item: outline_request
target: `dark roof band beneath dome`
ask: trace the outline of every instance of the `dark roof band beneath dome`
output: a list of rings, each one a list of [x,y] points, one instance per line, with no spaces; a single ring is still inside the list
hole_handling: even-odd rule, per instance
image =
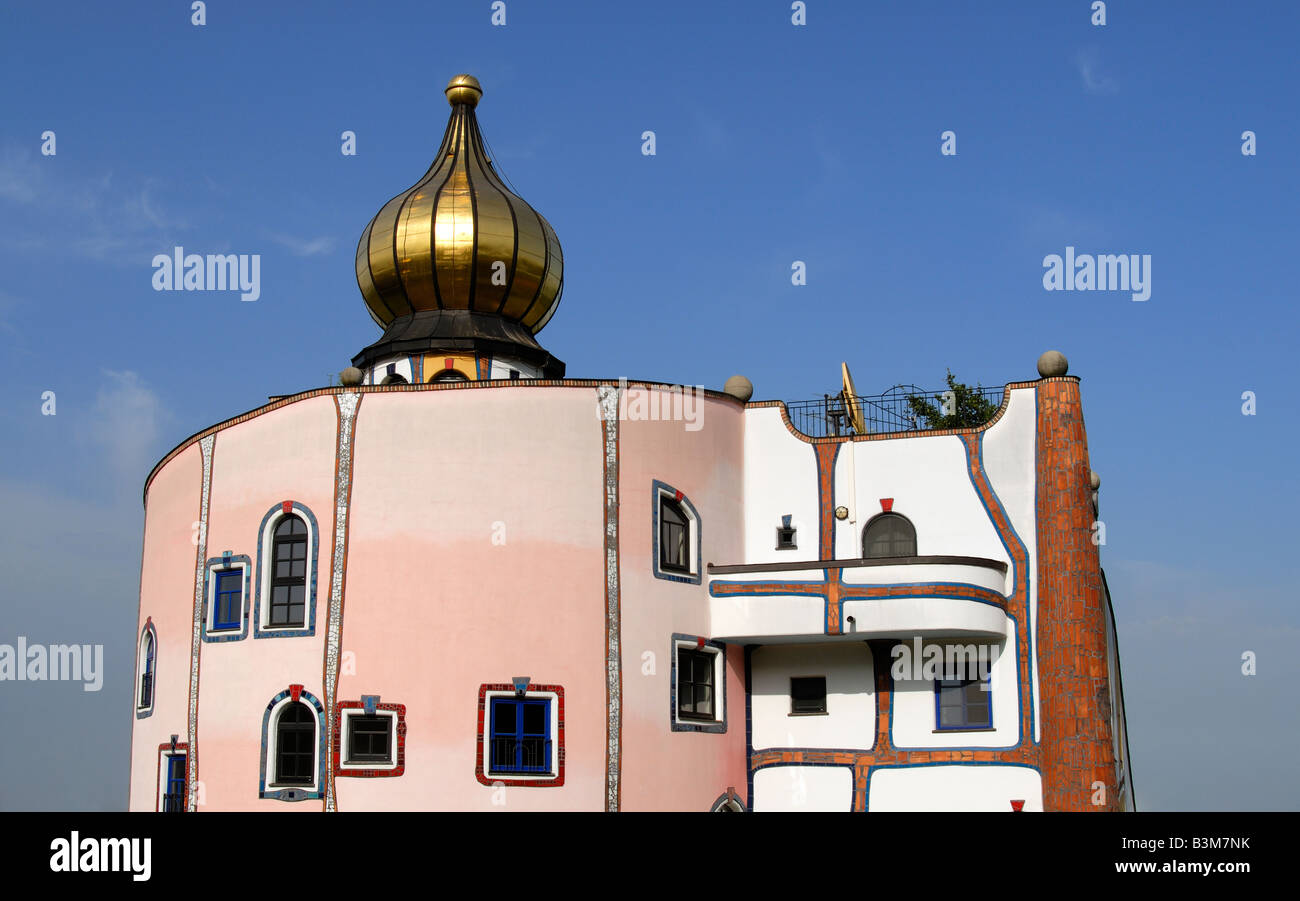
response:
[[[469,352],[515,360],[537,367],[546,379],[564,378],[565,365],[538,344],[531,331],[521,323],[495,315],[462,310],[435,310],[419,312],[392,320],[379,340],[364,349],[352,359],[353,365],[364,370],[384,359],[405,354],[415,355],[445,351]]]

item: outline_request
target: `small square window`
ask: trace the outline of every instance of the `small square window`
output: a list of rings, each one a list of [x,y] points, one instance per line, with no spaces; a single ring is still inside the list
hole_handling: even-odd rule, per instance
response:
[[[216,580],[213,602],[214,606],[213,631],[239,629],[241,624],[243,601],[243,590],[244,572],[242,568],[215,572]]]
[[[826,682],[824,675],[814,677],[791,677],[791,714],[823,714],[827,712]]]
[[[683,719],[701,720],[712,723],[715,719],[715,699],[714,654],[702,651],[681,649],[678,655],[678,680],[677,684],[678,716]]]
[[[346,763],[351,764],[376,763],[392,763],[392,737],[394,717],[387,715],[353,715],[347,717],[348,728],[347,743],[348,752]]]
[[[776,549],[780,550],[793,549],[797,549],[796,538],[796,528],[783,526],[776,529]]]
[[[491,722],[489,774],[548,774],[551,770],[552,741],[550,728],[551,720],[550,698],[516,698],[496,697],[491,699]]]
[[[726,733],[726,674],[725,649],[722,644],[683,634],[674,634],[672,645],[673,659],[671,682],[670,726],[672,731],[685,731],[719,733]]]
[[[975,677],[955,680],[935,680],[937,730],[956,730],[989,729],[993,728],[992,715],[992,692],[986,687],[992,683]]]

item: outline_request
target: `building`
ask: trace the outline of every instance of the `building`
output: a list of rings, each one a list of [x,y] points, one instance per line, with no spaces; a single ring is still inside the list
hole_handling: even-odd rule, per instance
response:
[[[1059,353],[1040,359],[1040,379],[1006,384],[991,420],[974,428],[923,430],[862,415],[879,400],[846,395],[806,405],[751,401],[748,381],[736,376],[719,392],[646,382],[574,379],[535,339],[560,302],[563,258],[554,229],[494,173],[476,124],[479,83],[460,75],[447,88],[452,118],[427,175],[383,207],[361,235],[357,281],[383,336],[357,354],[338,385],[286,396],[189,437],[158,463],[147,481],[130,797],[131,810],[452,810],[1117,809],[1132,808],[1114,626],[1094,535],[1097,481],[1090,468],[1078,388]]]

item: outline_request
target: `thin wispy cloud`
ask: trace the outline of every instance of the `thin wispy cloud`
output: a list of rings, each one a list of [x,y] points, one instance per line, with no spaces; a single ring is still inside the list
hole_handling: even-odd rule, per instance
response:
[[[132,179],[129,184],[120,184],[111,171],[91,176],[77,174],[56,158],[41,157],[31,151],[8,146],[0,151],[0,241],[24,253],[56,254],[118,265],[138,265],[141,258],[150,259],[159,247],[176,242],[176,232],[188,229],[190,224],[170,213],[157,199],[157,181],[149,179]]]
[[[1118,83],[1111,77],[1103,73],[1099,53],[1094,49],[1089,48],[1078,52],[1075,58],[1075,65],[1087,93],[1098,95],[1105,94],[1112,94],[1118,92]]]
[[[286,248],[297,257],[309,257],[330,254],[336,245],[336,241],[333,237],[325,236],[310,238],[303,238],[282,234],[274,234],[269,236],[272,241]]]
[[[168,416],[158,395],[133,371],[102,370],[102,379],[90,420],[89,438],[99,447],[109,468],[122,484],[130,485],[133,489],[141,483],[155,460],[162,431]]]

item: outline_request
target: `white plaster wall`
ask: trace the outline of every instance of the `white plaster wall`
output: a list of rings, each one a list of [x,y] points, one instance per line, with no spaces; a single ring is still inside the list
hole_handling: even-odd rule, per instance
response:
[[[831,644],[806,644],[762,647],[754,650],[751,657],[752,742],[755,749],[780,747],[805,748],[870,749],[874,741],[875,703],[871,651],[865,644],[854,642]],[[790,678],[801,676],[825,676],[827,692],[827,713],[823,715],[791,715]]]
[[[380,385],[387,376],[387,367],[390,363],[395,365],[394,375],[399,375],[406,379],[408,383],[416,382],[413,376],[411,358],[407,355],[403,355],[387,358],[373,366],[369,372],[366,384]]]
[[[746,408],[744,447],[744,561],[710,561],[720,564],[818,560],[818,506],[816,461],[813,446],[794,437],[784,424],[780,407]],[[776,531],[783,515],[792,515],[791,523],[796,529],[797,550],[776,551]],[[818,578],[821,573],[790,574],[789,578]],[[762,574],[763,579],[780,578],[773,574]]]
[[[1028,556],[1028,600],[1032,687],[1033,691],[1035,740],[1039,740],[1041,732],[1037,650],[1033,637],[1037,635],[1036,454],[1036,429],[1037,423],[1036,388],[1031,387],[1011,390],[1007,408],[1003,415],[985,434],[983,442],[983,463],[990,485],[1004,507],[1011,524],[1025,545]],[[1008,570],[1008,591],[1013,584],[1013,572]]]
[[[792,765],[763,768],[754,774],[754,792],[753,809],[757,812],[846,812],[851,810],[853,771],[848,766],[804,766]]]
[[[1000,608],[979,601],[947,598],[906,597],[842,602],[845,633],[865,638],[928,635],[970,636],[987,640],[1002,640],[1009,619]],[[855,622],[847,622],[851,615]]]
[[[979,586],[1004,595],[1008,594],[1010,569],[1004,574],[995,569],[980,566],[956,564],[927,564],[923,565],[903,565],[847,567],[843,569],[843,579],[846,583],[862,585],[886,585],[910,583],[953,582]]]
[[[772,595],[752,597],[709,597],[711,636],[718,639],[765,638],[780,636],[820,635],[825,633],[825,602],[821,597]]]
[[[891,741],[898,748],[1012,747],[1019,741],[1020,708],[1017,692],[1016,641],[1012,620],[1003,616],[1004,634],[999,644],[998,658],[991,668],[993,732],[937,732],[934,684],[933,680],[896,680],[892,695],[893,713],[891,724]],[[963,644],[973,644],[977,641],[962,641]]]
[[[963,442],[953,436],[932,436],[849,443],[842,448],[835,462],[835,503],[850,507],[848,520],[836,521],[834,545],[837,558],[849,559],[862,557],[862,531],[869,520],[882,511],[880,498],[893,498],[893,511],[907,517],[916,528],[918,555],[969,555],[1011,562],[968,476]],[[856,494],[849,490],[855,483]]]
[[[1041,776],[1037,770],[1021,766],[986,765],[934,765],[875,769],[869,781],[868,812],[908,811],[973,811],[1012,812],[1011,800],[1025,800],[1024,811],[1042,811]]]
[[[542,374],[537,368],[521,361],[502,358],[492,357],[490,365],[490,371],[487,378],[494,380],[509,380],[511,368],[520,372],[519,377],[524,379],[535,378],[540,378]]]

